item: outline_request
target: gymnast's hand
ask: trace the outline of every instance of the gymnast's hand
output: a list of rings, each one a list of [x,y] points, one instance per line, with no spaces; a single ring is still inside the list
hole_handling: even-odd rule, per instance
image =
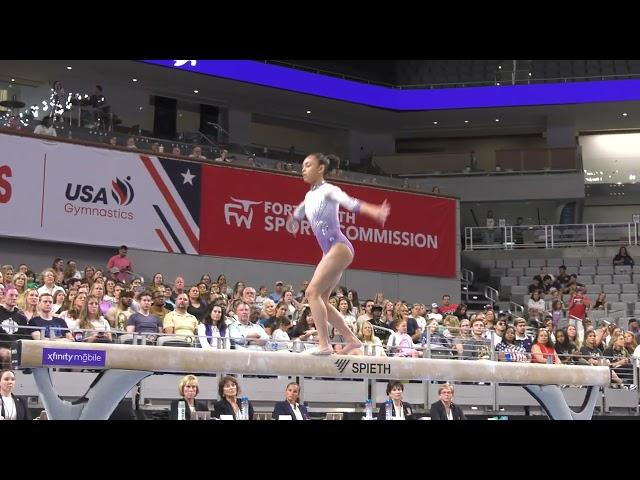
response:
[[[378,211],[376,216],[376,220],[384,226],[390,212],[390,206],[387,200],[386,198],[378,208]]]
[[[295,237],[300,227],[298,221],[291,215],[289,215],[285,225],[286,230],[292,234]]]

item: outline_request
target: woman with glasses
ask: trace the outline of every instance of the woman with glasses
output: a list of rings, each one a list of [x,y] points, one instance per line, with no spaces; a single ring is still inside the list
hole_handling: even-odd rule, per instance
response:
[[[467,419],[461,408],[452,402],[454,391],[454,387],[447,383],[440,385],[438,390],[439,400],[431,405],[430,412],[431,420],[465,420]]]

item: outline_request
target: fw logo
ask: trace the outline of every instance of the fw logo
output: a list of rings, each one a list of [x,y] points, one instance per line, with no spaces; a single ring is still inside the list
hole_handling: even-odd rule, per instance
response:
[[[337,368],[339,373],[343,373],[345,369],[349,364],[351,361],[346,359],[336,360],[335,364]]]
[[[230,199],[237,203],[226,203],[224,206],[225,221],[227,225],[231,225],[232,218],[238,228],[243,224],[245,229],[251,229],[251,225],[253,217],[253,209],[250,207],[263,203],[247,200],[239,200],[232,197]]]

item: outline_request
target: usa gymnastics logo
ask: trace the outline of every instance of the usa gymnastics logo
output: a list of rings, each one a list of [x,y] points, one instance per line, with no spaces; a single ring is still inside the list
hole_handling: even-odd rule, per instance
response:
[[[117,176],[115,180],[112,180],[112,196],[116,202],[123,206],[129,205],[133,200],[134,196],[134,189],[129,181],[132,178],[128,176],[125,180],[120,180]]]

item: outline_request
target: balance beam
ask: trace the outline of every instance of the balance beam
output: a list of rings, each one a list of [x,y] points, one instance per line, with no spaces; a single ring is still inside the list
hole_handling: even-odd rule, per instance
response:
[[[546,397],[554,404],[564,399],[557,385],[581,385],[593,388],[610,385],[609,367],[555,365],[499,362],[484,360],[458,360],[340,355],[320,356],[280,352],[241,350],[222,350],[113,344],[93,344],[27,340],[18,342],[12,356],[15,367],[33,368],[38,389],[53,393],[48,369],[52,367],[99,369],[109,383],[109,389],[121,396],[115,401],[113,408],[136,383],[155,372],[188,373],[226,373],[268,375],[291,375],[321,377],[410,380],[429,380],[463,382],[490,382],[520,384],[538,400],[552,418],[575,418],[575,413],[560,412],[566,407],[550,409]],[[122,386],[117,388],[112,377],[121,379]],[[102,380],[97,378],[91,388],[97,388]],[[106,388],[101,394],[113,397]],[[561,396],[550,393],[555,387]],[[595,404],[595,394],[592,403],[590,418]]]

